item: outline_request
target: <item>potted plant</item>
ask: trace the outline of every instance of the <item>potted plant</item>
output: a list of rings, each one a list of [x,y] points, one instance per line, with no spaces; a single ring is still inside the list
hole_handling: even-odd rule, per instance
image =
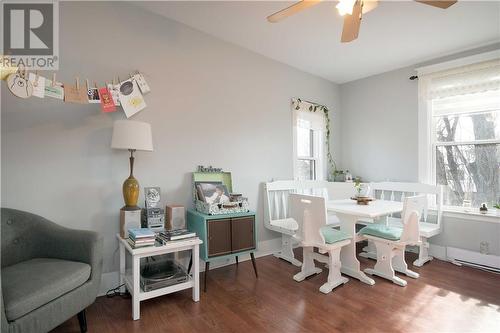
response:
[[[332,173],[333,177],[333,181],[338,182],[344,182],[345,180],[345,172],[343,170],[339,170],[335,169]]]
[[[361,197],[362,195],[363,186],[361,182],[361,178],[360,177],[356,177],[354,180],[354,185],[356,192],[356,197]]]

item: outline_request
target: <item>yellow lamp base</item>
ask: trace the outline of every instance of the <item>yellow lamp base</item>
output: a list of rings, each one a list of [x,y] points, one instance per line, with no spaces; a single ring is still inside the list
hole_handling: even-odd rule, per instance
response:
[[[125,210],[130,209],[132,210],[137,209],[137,206],[140,189],[138,181],[132,176],[134,175],[131,175],[124,181],[123,186],[123,195],[125,203]]]

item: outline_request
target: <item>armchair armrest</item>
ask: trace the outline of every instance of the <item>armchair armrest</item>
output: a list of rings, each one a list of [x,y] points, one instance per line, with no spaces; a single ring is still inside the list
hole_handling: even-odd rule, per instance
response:
[[[36,242],[39,256],[43,255],[44,257],[53,258],[76,261],[87,263],[91,266],[91,279],[97,278],[99,281],[101,276],[103,257],[102,258],[103,239],[96,232],[90,231],[71,229],[63,227],[53,223],[44,223],[38,225],[37,241]]]

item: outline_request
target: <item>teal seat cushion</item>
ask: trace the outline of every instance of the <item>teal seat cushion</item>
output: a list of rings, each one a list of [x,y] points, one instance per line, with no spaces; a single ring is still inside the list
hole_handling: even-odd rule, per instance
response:
[[[352,237],[348,234],[344,232],[338,230],[329,225],[326,225],[320,229],[320,231],[325,239],[326,244],[333,244],[347,239],[351,239]]]
[[[2,290],[6,316],[8,320],[13,321],[42,306],[84,284],[90,277],[91,269],[90,265],[81,262],[44,258],[36,258],[2,268],[1,274]]]
[[[387,226],[383,224],[373,224],[366,226],[359,231],[360,234],[365,235],[369,235],[385,239],[390,240],[396,241],[400,239],[402,233],[402,229],[397,227],[391,226]]]

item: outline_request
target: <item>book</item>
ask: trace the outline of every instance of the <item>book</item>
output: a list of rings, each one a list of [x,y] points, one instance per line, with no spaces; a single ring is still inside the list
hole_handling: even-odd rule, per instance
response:
[[[148,228],[130,228],[129,230],[128,228],[129,237],[133,239],[152,238],[154,239],[156,234],[155,233],[155,232]]]
[[[154,239],[152,242],[148,242],[138,243],[135,242],[129,238],[127,241],[132,248],[138,248],[150,246],[154,246],[155,242]]]
[[[196,233],[194,232],[190,232],[189,230],[185,229],[178,229],[176,230],[172,230],[161,232],[160,231],[160,236],[164,239],[168,241],[180,240],[183,239],[196,237]]]

